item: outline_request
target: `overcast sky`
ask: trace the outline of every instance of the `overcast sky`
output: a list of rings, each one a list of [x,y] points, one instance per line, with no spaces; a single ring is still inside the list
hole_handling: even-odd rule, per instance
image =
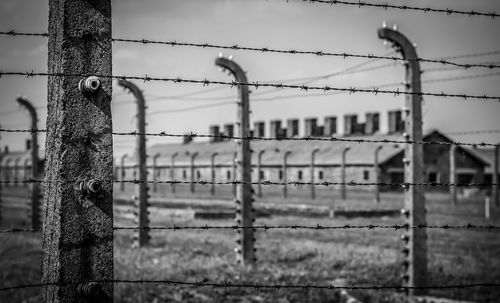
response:
[[[301,1],[267,0],[172,0],[114,0],[113,5],[113,36],[119,38],[138,38],[259,47],[385,55],[392,51],[377,36],[377,30],[385,19],[390,26],[397,24],[399,30],[417,45],[418,56],[425,58],[436,58],[500,50],[500,19],[390,10],[335,5],[313,4]],[[228,102],[235,101],[237,89],[226,87],[147,82],[135,82],[145,93],[148,104],[148,131],[155,132],[185,133],[189,132],[208,133],[208,125],[236,122],[236,105]],[[403,107],[404,96],[357,94],[324,94],[285,89],[281,90],[259,88],[251,93],[252,121],[277,119],[337,116],[342,131],[342,116],[347,113],[357,113],[362,123],[366,111],[385,111]],[[231,77],[219,71],[213,62],[221,50],[121,43],[113,43],[113,74],[177,77],[230,81]],[[333,73],[370,61],[366,59],[347,59],[325,56],[274,54],[240,51],[223,51],[224,55],[233,55],[234,60],[246,70],[249,81],[278,81]],[[437,128],[444,132],[491,129],[500,129],[500,103],[495,101],[461,100],[424,97],[424,129]],[[2,77],[0,81],[0,124],[6,128],[29,128],[28,115],[15,103],[15,97],[22,93],[39,108],[40,128],[45,128],[46,104],[46,78]],[[424,92],[441,92],[500,96],[500,76],[492,75],[472,79],[424,83],[428,80],[499,73],[497,69],[474,68],[466,70],[430,71],[422,75]],[[47,71],[47,38],[7,37],[0,37],[0,69],[7,71]],[[48,0],[0,0],[0,30],[47,32]],[[368,72],[336,76],[309,84],[342,87],[364,87],[404,81],[404,66],[396,64]],[[429,0],[399,1],[391,0],[391,4],[410,3],[415,6],[500,12],[500,0]],[[133,98],[122,91],[114,83],[113,122],[115,131],[129,131],[135,129]],[[13,150],[23,148],[25,135],[2,134],[2,145],[9,144]],[[500,141],[500,134],[454,137],[469,142],[487,141],[493,143]],[[465,63],[494,62],[500,65],[500,55],[450,60]],[[120,154],[133,147],[133,138],[115,137],[116,153]],[[387,64],[391,61],[379,60],[362,66],[366,68]],[[147,143],[168,142],[168,138],[151,138]],[[422,64],[422,70],[444,67],[439,65]],[[386,115],[382,114],[382,132],[387,130]],[[213,106],[192,110],[185,110],[198,106]],[[177,112],[164,112],[170,110],[182,110]]]

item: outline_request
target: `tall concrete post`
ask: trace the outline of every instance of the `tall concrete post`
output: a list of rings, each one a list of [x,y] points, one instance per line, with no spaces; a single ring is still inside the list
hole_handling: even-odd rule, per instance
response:
[[[379,154],[380,150],[384,147],[381,145],[377,146],[375,150],[374,163],[375,183],[377,183],[375,186],[375,201],[376,203],[380,203],[380,187],[379,183],[381,183],[380,172],[379,158]]]
[[[211,169],[211,195],[214,196],[215,196],[215,182],[216,178],[215,169],[215,158],[218,154],[217,152],[213,152],[211,156],[211,161],[210,165]]]
[[[30,149],[32,163],[31,168],[31,179],[39,179],[40,177],[39,159],[38,132],[37,121],[38,123],[37,113],[33,105],[25,97],[19,97],[16,99],[19,104],[27,109],[30,115],[31,121],[31,151]],[[31,184],[31,227],[34,229],[40,229],[41,227],[40,212],[41,208],[40,201],[40,183],[35,182]]]
[[[420,76],[421,72],[416,51],[412,43],[402,34],[397,31],[386,28],[382,28],[378,30],[379,38],[388,40],[394,44],[406,60],[406,75],[407,91],[414,94],[406,95],[405,110],[405,136],[407,140],[422,141],[422,104]],[[405,256],[403,282],[407,287],[425,287],[427,280],[427,257],[426,228],[408,228],[402,238],[405,244],[402,252]],[[403,215],[410,226],[426,225],[424,188],[420,186],[405,186]],[[420,183],[424,182],[423,173],[424,169],[423,148],[421,144],[405,144],[404,164],[405,183]],[[410,300],[415,295],[425,294],[424,289],[407,289]]]
[[[342,152],[341,167],[341,196],[342,200],[346,200],[346,154],[350,149],[350,147],[345,147]]]
[[[284,153],[283,160],[282,168],[283,180],[283,196],[286,200],[288,194],[287,185],[288,181],[287,180],[288,158],[292,151],[288,150]]]
[[[171,155],[171,164],[170,173],[171,181],[174,181],[175,179],[175,158],[176,158],[178,154],[176,151],[175,153]],[[172,182],[171,187],[172,193],[175,193],[175,184],[173,183]]]
[[[260,199],[262,196],[262,186],[261,184],[262,180],[261,176],[262,166],[262,156],[265,152],[265,150],[261,150],[258,152],[257,163],[257,169],[258,189],[257,194]]]
[[[20,158],[16,158],[14,161],[14,180],[16,180],[16,181],[14,185],[16,187],[20,186],[19,185],[20,175],[20,167],[19,163],[21,159]]]
[[[455,184],[456,182],[456,145],[450,145],[449,156],[450,165],[449,172],[449,183],[451,184]],[[455,186],[449,186],[450,196],[452,205],[456,205],[457,203],[457,187]]]
[[[238,230],[240,236],[237,242],[241,245],[237,250],[237,257],[243,265],[255,264],[255,244],[253,224],[253,209],[252,205],[253,201],[251,182],[251,155],[250,140],[246,139],[237,139],[238,148],[237,153],[237,174],[241,182],[236,186],[237,224],[246,228]],[[245,138],[250,137],[249,116],[250,110],[248,85],[238,85],[238,89],[240,100],[238,103],[238,121],[237,125],[239,138]],[[230,71],[238,83],[248,83],[245,73],[241,67],[232,60],[220,57],[215,60],[216,65]]]
[[[311,186],[310,184],[311,198],[313,201],[316,197],[315,192],[315,188],[316,186],[314,185],[315,179],[315,157],[316,153],[320,151],[319,148],[314,148],[311,154],[310,171],[310,180]]]
[[[25,159],[23,166],[23,177],[25,180],[29,178],[30,178],[31,172],[31,166],[29,164],[31,161],[31,159]],[[28,185],[26,182],[25,187],[29,186]]]
[[[125,155],[122,155],[120,160],[121,170],[121,177],[120,190],[121,191],[123,192],[125,189],[125,182],[122,181],[124,181],[126,176],[125,159],[126,159],[128,155],[127,154],[123,154]]]
[[[195,166],[194,164],[195,160],[196,156],[197,158],[198,152],[190,153],[191,152],[186,152],[186,155],[190,156],[190,191],[191,193],[195,193]]]
[[[3,214],[2,210],[3,206],[3,195],[2,191],[3,187],[3,183],[1,181],[0,184],[0,226],[2,225],[3,221],[2,222]],[[3,156],[2,150],[0,148],[0,179],[4,179],[2,177],[4,176],[3,168],[2,164]],[[1,129],[1,124],[0,127]],[[0,138],[1,140],[1,135]],[[1,148],[1,144],[0,146]]]
[[[146,228],[149,226],[148,209],[148,187],[146,144],[146,120],[145,122],[146,110],[145,101],[142,92],[136,85],[129,81],[122,79],[118,80],[118,84],[131,92],[135,97],[137,104],[137,132],[139,133],[136,137],[136,162],[138,166],[138,171],[140,183],[137,186],[135,201],[138,212],[137,216],[139,229],[135,231],[134,240],[134,246],[142,247],[148,244],[150,239],[149,230]]]
[[[111,98],[112,94],[111,9],[111,1],[65,0],[49,0],[48,51],[48,74],[59,74],[48,78],[48,111],[45,155],[46,163],[44,189],[42,263],[42,303],[54,303],[113,302],[113,283],[98,282],[113,279],[113,162]],[[31,165],[37,168],[38,162],[35,158]],[[99,79],[92,74],[106,76]],[[80,74],[89,75],[80,77],[73,76]]]
[[[494,149],[494,157],[492,175],[493,190],[492,193],[493,199],[493,203],[496,207],[500,207],[499,194],[499,162],[500,144],[497,144]]]
[[[157,193],[157,186],[158,176],[159,170],[157,166],[158,166],[157,161],[158,157],[160,157],[160,153],[158,153],[153,156],[153,167],[152,171],[153,175],[153,192]]]

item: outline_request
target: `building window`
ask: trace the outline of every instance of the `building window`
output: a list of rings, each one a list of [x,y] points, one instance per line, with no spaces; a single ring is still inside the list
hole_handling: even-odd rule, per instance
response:
[[[298,172],[298,179],[301,180],[302,180],[303,176],[303,172],[300,170]]]
[[[279,180],[282,180],[283,178],[283,171],[281,170],[279,170]]]
[[[319,171],[318,173],[318,177],[321,181],[322,180],[324,179],[324,175],[323,171]]]
[[[260,173],[260,179],[264,179],[265,177],[264,171],[261,170]]]
[[[201,179],[201,174],[199,170],[197,170],[197,175],[196,173],[197,177],[198,180]]]
[[[369,172],[368,170],[364,170],[363,173],[363,179],[365,180],[369,180],[370,176],[369,177]]]
[[[137,170],[134,169],[133,172],[133,178],[135,179],[137,176]]]
[[[228,182],[229,181],[231,180],[231,171],[227,170],[226,174]]]
[[[184,171],[183,169],[182,174],[183,179],[186,179],[187,178],[187,174],[185,169]]]
[[[434,182],[438,182],[438,173],[434,172],[430,172],[428,175],[428,182],[432,183]]]

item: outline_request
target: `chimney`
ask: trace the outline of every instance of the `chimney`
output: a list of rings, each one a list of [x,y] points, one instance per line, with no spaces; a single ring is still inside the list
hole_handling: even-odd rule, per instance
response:
[[[329,117],[325,117],[323,135],[329,137],[337,133],[337,120],[335,116],[331,116]]]
[[[255,137],[265,137],[265,122],[263,121],[257,121],[255,122],[254,123],[254,133]]]
[[[305,132],[304,136],[308,137],[309,136],[314,136],[316,135],[317,123],[317,119],[315,118],[306,118],[305,121]]]
[[[234,125],[232,124],[224,124],[223,129],[224,127],[224,135],[228,137],[234,137]]]
[[[281,122],[281,120],[272,120],[270,123],[270,137],[281,137],[282,133]]]
[[[193,141],[193,136],[189,134],[184,134],[183,137],[183,144],[188,144]]]
[[[31,149],[31,141],[32,140],[28,139],[26,141],[26,151],[30,151]]]
[[[210,143],[222,142],[220,135],[220,129],[218,125],[211,125],[209,128],[209,134],[214,137],[210,137]]]
[[[299,135],[299,120],[297,119],[288,119],[287,122],[286,136],[290,138],[291,138],[295,137]]]
[[[357,130],[357,115],[355,114],[348,114],[344,115],[344,135],[347,136],[355,134]]]
[[[389,134],[393,134],[400,133],[404,131],[404,123],[402,120],[401,110],[393,110],[388,112],[388,121],[389,125],[388,132]]]
[[[370,113],[366,113],[366,120],[364,132],[368,135],[371,135],[379,131],[379,113],[377,112],[368,112]]]

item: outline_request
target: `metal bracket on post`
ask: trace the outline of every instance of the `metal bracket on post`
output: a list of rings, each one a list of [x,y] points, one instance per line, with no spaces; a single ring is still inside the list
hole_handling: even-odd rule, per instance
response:
[[[254,264],[256,260],[255,253],[255,240],[254,236],[255,230],[252,228],[254,219],[254,214],[251,181],[251,155],[250,140],[244,138],[250,138],[249,115],[250,111],[249,106],[249,93],[247,85],[238,85],[240,100],[238,104],[239,137],[243,139],[237,139],[238,148],[237,155],[237,169],[240,182],[236,186],[236,195],[237,213],[236,215],[237,225],[245,227],[237,230],[240,236],[238,240],[240,247],[236,249],[238,259],[244,265],[250,265]],[[232,60],[221,57],[216,59],[215,64],[221,68],[229,70],[239,83],[248,83],[245,73],[241,67]]]
[[[385,27],[378,30],[378,38],[389,40],[398,48],[406,62],[406,80],[409,85],[405,88],[413,94],[406,96],[405,107],[408,109],[405,122],[405,132],[407,140],[422,141],[422,104],[420,76],[421,72],[416,51],[412,43],[402,34],[397,31]],[[407,228],[403,236],[404,244],[403,252],[405,256],[403,264],[404,269],[403,280],[404,286],[409,286],[408,293],[410,300],[416,295],[425,295],[425,289],[412,289],[412,287],[425,287],[427,276],[427,255],[426,230],[422,228]],[[404,208],[403,212],[406,223],[410,226],[426,225],[425,202],[423,187],[405,185]],[[423,172],[424,166],[422,144],[406,144],[404,156],[406,160],[403,164],[405,175],[405,183],[423,183]]]
[[[137,102],[137,129],[138,133],[136,141],[136,162],[138,166],[139,174],[139,179],[140,181],[138,185],[136,198],[138,199],[138,222],[139,228],[136,232],[135,238],[139,247],[143,247],[149,243],[150,237],[148,228],[149,224],[148,211],[148,198],[149,196],[148,191],[149,189],[147,183],[148,178],[147,173],[146,138],[145,133],[146,133],[145,110],[145,101],[141,90],[134,84],[129,81],[122,79],[118,80],[118,85],[119,85],[129,90],[134,96]]]
[[[82,0],[49,0],[48,45],[48,73],[55,76],[48,76],[48,106],[45,156],[44,205],[43,209],[41,301],[45,303],[57,303],[113,302],[113,283],[104,283],[113,280],[113,149],[111,101],[112,92],[111,0],[92,1]],[[73,75],[90,74],[102,75],[98,89],[91,93],[82,93],[78,88],[79,79]],[[81,292],[78,287],[80,283],[84,285],[94,284]],[[89,180],[81,188],[77,180]],[[37,167],[38,163],[36,158],[31,165]],[[35,150],[37,145],[35,140],[32,144]],[[90,182],[93,178],[102,182]]]
[[[30,114],[31,122],[31,163],[32,161],[31,170],[31,179],[37,179],[40,177],[39,160],[38,132],[37,123],[38,122],[37,113],[35,108],[25,97],[19,97],[16,99],[19,104],[27,109]],[[31,227],[34,229],[41,229],[41,217],[40,215],[41,205],[39,200],[40,196],[40,187],[39,183],[35,182],[31,184]]]

